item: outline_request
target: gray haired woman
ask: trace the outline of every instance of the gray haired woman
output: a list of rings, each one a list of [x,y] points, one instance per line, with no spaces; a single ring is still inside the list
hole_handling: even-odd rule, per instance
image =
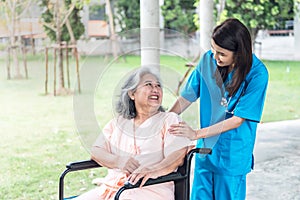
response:
[[[103,130],[103,134],[100,134],[92,148],[92,159],[101,165],[109,168],[107,176],[103,180],[103,184],[96,188],[78,197],[78,199],[100,200],[113,199],[116,192],[127,180],[135,184],[138,180],[142,179],[141,187],[150,178],[156,178],[174,171],[182,162],[190,143],[189,139],[174,136],[168,133],[171,124],[178,123],[182,120],[177,114],[173,113],[164,112],[162,105],[163,92],[160,79],[157,72],[149,68],[141,67],[133,72],[125,81],[121,88],[119,99],[116,108],[118,115],[105,126]],[[160,184],[123,191],[121,198],[135,200],[143,199],[160,200],[174,200],[174,182],[169,182]]]
[[[132,92],[136,91],[142,77],[147,74],[151,74],[157,80],[157,84],[159,84],[161,88],[163,86],[162,85],[160,77],[158,73],[150,68],[144,67],[142,67],[130,75],[124,83],[121,89],[121,93],[116,106],[116,112],[124,117],[124,118],[131,119],[136,117],[136,110],[134,100],[130,99],[129,93]],[[161,105],[158,109],[158,111],[164,112],[166,110],[164,110]]]

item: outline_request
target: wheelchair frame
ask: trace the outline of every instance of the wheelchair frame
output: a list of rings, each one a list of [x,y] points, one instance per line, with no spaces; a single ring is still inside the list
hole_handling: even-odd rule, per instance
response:
[[[211,154],[212,150],[208,148],[194,148],[188,152],[184,159],[184,164],[178,167],[177,171],[164,176],[159,177],[156,179],[150,179],[146,182],[144,186],[162,183],[172,181],[174,181],[175,185],[175,200],[188,200],[190,193],[190,175],[191,161],[193,157],[194,153],[205,154]],[[66,165],[66,169],[64,171],[61,175],[59,181],[59,200],[65,200],[64,195],[64,179],[66,175],[71,172],[101,167],[98,163],[93,160],[84,160],[86,161],[73,162]],[[125,183],[117,192],[114,199],[119,200],[121,194],[124,190],[136,188],[140,186],[141,179],[137,184],[133,185],[129,183]]]

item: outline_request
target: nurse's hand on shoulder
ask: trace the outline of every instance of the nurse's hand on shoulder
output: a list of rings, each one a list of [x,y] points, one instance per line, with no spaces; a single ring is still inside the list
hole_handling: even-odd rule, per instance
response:
[[[169,129],[168,128],[169,133],[176,136],[185,137],[189,138],[191,140],[197,140],[197,134],[196,130],[192,129],[186,122],[179,122],[179,124],[175,124],[171,125]]]

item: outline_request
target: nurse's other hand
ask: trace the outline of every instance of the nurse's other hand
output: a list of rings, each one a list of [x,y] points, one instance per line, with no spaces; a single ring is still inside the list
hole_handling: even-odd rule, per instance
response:
[[[197,131],[193,129],[185,122],[179,122],[179,124],[175,124],[171,125],[169,129],[168,128],[169,133],[174,135],[177,136],[186,137],[190,139],[191,140],[197,140]]]

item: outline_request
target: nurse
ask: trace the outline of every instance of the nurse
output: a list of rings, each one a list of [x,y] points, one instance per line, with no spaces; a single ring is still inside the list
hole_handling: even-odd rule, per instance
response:
[[[246,26],[236,19],[231,18],[216,27],[213,31],[211,41],[211,49],[203,55],[199,63],[190,76],[179,97],[173,106],[170,111],[179,114],[181,113],[194,102],[199,98],[200,106],[200,129],[193,129],[184,122],[172,125],[169,130],[171,134],[178,136],[186,137],[192,140],[197,140],[197,147],[207,147],[213,149],[212,154],[204,156],[196,155],[195,162],[194,180],[192,189],[191,200],[207,200],[214,199],[219,200],[242,199],[246,199],[246,176],[253,168],[253,152],[255,141],[257,126],[261,119],[266,93],[268,82],[268,72],[265,66],[252,52],[252,43],[250,34]]]

